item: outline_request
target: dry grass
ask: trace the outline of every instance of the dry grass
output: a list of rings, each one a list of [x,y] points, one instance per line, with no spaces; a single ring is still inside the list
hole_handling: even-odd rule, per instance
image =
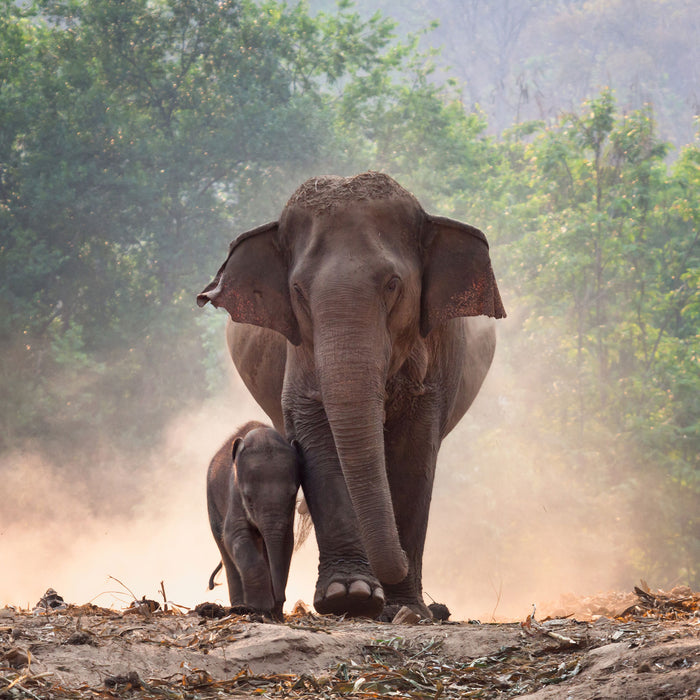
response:
[[[316,214],[320,214],[329,211],[339,204],[368,200],[377,200],[393,198],[411,199],[419,209],[421,207],[412,195],[389,176],[379,172],[365,172],[352,177],[325,176],[308,179],[294,192],[287,203],[287,207],[294,206],[306,209]]]
[[[264,623],[258,616],[232,615],[209,619],[171,605],[168,610],[145,608],[143,599],[122,612],[90,605],[30,611],[2,610],[0,617],[0,698],[182,698],[202,700],[225,697],[314,698],[510,698],[532,692],[545,699],[549,689],[566,688],[571,697],[586,697],[595,687],[603,698],[602,677],[611,669],[610,682],[622,681],[635,697],[682,697],[700,687],[700,596],[685,588],[670,592],[635,590],[637,601],[616,618],[602,616],[592,623],[558,618],[537,622],[531,614],[523,623],[486,625],[465,623],[400,625],[313,615],[301,605],[282,625]],[[335,643],[335,661],[319,672],[309,640],[315,640],[315,651]],[[265,655],[281,657],[288,671],[263,671]],[[262,645],[256,658],[241,664],[239,651]],[[92,667],[89,675],[79,673],[81,665]]]

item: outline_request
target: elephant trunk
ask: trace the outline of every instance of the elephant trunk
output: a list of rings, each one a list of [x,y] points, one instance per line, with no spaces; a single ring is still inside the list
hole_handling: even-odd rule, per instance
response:
[[[334,324],[320,324],[322,331],[315,338],[316,363],[319,383],[325,409],[350,497],[359,525],[360,537],[375,575],[385,584],[399,583],[408,573],[407,557],[400,544],[393,508],[385,463],[383,426],[384,418],[385,384],[389,358],[382,355],[367,329],[355,330],[347,323],[338,324],[338,318]]]
[[[281,612],[285,597],[285,593],[293,547],[293,525],[291,521],[288,526],[283,529],[278,527],[272,532],[264,535],[265,545],[270,571],[270,576],[275,606]]]

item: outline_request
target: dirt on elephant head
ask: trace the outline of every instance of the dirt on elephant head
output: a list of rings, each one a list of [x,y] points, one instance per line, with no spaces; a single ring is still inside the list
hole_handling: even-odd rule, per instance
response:
[[[287,207],[294,206],[306,209],[315,214],[330,212],[334,207],[347,202],[355,202],[363,200],[370,200],[393,199],[399,198],[412,200],[420,210],[420,205],[410,192],[405,189],[389,176],[379,172],[370,171],[352,177],[326,176],[310,178],[301,185],[293,194],[287,203]]]

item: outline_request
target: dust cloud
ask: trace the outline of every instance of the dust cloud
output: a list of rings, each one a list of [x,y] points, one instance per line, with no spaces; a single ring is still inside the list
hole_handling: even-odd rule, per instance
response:
[[[630,500],[609,480],[606,467],[592,450],[582,467],[571,468],[575,460],[565,458],[561,444],[552,446],[552,437],[537,425],[538,405],[547,400],[543,385],[547,380],[546,360],[534,353],[513,363],[509,344],[519,331],[517,318],[511,317],[497,322],[498,340],[494,362],[472,408],[443,443],[439,457],[424,562],[424,591],[438,602],[445,602],[454,613],[453,619],[477,619],[483,622],[523,620],[535,605],[542,614],[558,609],[562,595],[584,596],[611,590],[630,590],[634,581],[628,553],[634,550],[635,542]]]
[[[158,600],[161,580],[171,602],[190,607],[206,600],[227,604],[225,577],[219,573],[220,587],[208,592],[207,579],[220,558],[208,527],[204,480],[209,459],[235,427],[250,419],[267,420],[229,366],[230,388],[227,393],[172,421],[160,445],[136,468],[111,454],[108,467],[97,470],[101,478],[82,481],[32,454],[16,453],[6,457],[0,471],[4,475],[0,533],[0,603],[32,607],[50,586],[70,603],[125,607],[132,597],[114,577],[138,595]],[[631,544],[629,517],[611,492],[590,492],[582,477],[550,461],[529,418],[529,407],[513,396],[512,386],[519,381],[500,358],[505,343],[501,340],[494,364],[476,404],[444,443],[440,454],[424,562],[424,588],[429,597],[450,607],[454,619],[504,620],[525,618],[534,602],[540,606],[564,593],[586,594],[631,584],[620,564]],[[287,594],[288,609],[299,599],[312,602],[318,558],[313,535],[294,557]],[[507,344],[509,318],[498,328]],[[102,508],[95,508],[95,489],[101,490]]]
[[[266,419],[231,369],[230,393],[202,406],[198,412],[180,416],[168,427],[161,444],[137,466],[124,464],[118,455],[111,455],[109,468],[99,467],[100,479],[81,482],[65,468],[59,468],[34,454],[16,453],[3,458],[2,509],[0,513],[0,603],[33,607],[49,586],[55,589],[68,602],[80,604],[90,601],[101,606],[122,608],[133,600],[125,585],[138,597],[145,596],[162,602],[159,582],[163,581],[169,601],[190,607],[206,600],[228,603],[224,575],[217,579],[224,584],[209,592],[207,588],[208,577],[220,558],[210,532],[206,510],[205,479],[209,460],[234,429],[249,419]],[[304,545],[295,563],[296,581],[288,587],[288,596],[311,598],[317,562],[311,544]],[[98,501],[106,503],[102,513],[94,508],[95,490],[103,491]],[[307,578],[300,569],[308,558],[311,571]]]

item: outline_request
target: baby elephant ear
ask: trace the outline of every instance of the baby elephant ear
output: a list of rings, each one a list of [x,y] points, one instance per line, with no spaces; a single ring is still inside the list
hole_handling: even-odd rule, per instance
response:
[[[291,306],[288,283],[288,271],[284,256],[277,244],[278,223],[273,222],[242,234],[231,244],[228,256],[214,278],[196,298],[200,308],[210,301],[215,307],[223,307],[228,311],[233,321],[251,324],[275,330],[286,336],[289,341],[297,346],[301,341],[298,325]]]
[[[232,445],[231,452],[232,461],[235,462],[239,454],[244,443],[243,437],[239,437],[234,440]]]
[[[423,237],[424,247],[424,263],[421,308],[421,333],[424,338],[435,326],[452,318],[483,315],[498,318],[506,316],[490,261],[488,242],[481,231],[469,225],[443,217],[427,216]]]

